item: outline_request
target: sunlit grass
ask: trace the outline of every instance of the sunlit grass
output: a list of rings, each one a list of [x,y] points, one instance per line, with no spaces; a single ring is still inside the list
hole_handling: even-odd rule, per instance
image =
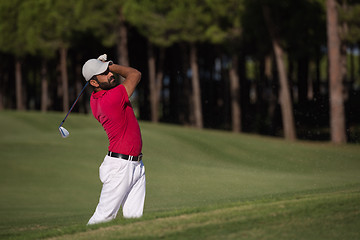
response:
[[[143,150],[147,181],[147,194],[143,219],[131,221],[121,219],[104,226],[111,226],[115,224],[128,225],[145,221],[149,224],[157,218],[176,217],[180,215],[200,212],[206,215],[208,211],[224,210],[233,205],[242,209],[245,205],[252,208],[264,201],[270,204],[263,207],[271,211],[271,206],[284,198],[290,201],[312,193],[315,205],[320,194],[342,191],[359,191],[360,177],[360,146],[352,144],[339,146],[320,142],[287,142],[281,139],[219,131],[195,129],[171,125],[140,122],[144,145]],[[57,128],[64,116],[62,113],[10,112],[0,112],[0,121],[2,128],[0,139],[0,239],[35,239],[72,233],[90,231],[85,225],[92,214],[97,203],[101,187],[98,177],[98,168],[107,150],[107,140],[104,130],[91,115],[71,114],[64,126],[70,131],[70,137],[66,139],[61,138]],[[244,217],[236,220],[249,227],[243,231],[251,231],[251,219],[240,213]],[[340,198],[345,208],[359,212],[354,204]],[[185,230],[179,235],[184,237],[193,232],[184,225]],[[331,202],[324,214],[333,214]],[[212,239],[201,230],[197,235]],[[280,220],[287,226],[288,216]],[[169,240],[176,237],[164,232]],[[156,239],[157,235],[148,235],[148,239]],[[255,231],[247,235],[260,236]],[[228,227],[225,220],[224,233]],[[229,240],[231,234],[238,235],[229,230]],[[203,228],[212,228],[210,224]],[[340,216],[344,209],[340,208]],[[264,224],[269,221],[265,217]]]

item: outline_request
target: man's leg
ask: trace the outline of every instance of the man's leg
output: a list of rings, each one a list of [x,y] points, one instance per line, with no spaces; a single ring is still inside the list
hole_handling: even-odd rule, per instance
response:
[[[100,198],[95,212],[87,224],[94,224],[98,223],[111,221],[115,218],[120,207],[120,205],[129,190],[129,183],[126,169],[129,162],[119,159],[113,158],[106,156],[99,170],[100,179],[103,183]]]
[[[134,173],[136,181],[132,187],[126,198],[124,199],[123,206],[123,216],[126,218],[138,218],[142,216],[143,215],[143,211],[145,198],[146,187],[145,168],[142,162],[137,166],[136,167]]]

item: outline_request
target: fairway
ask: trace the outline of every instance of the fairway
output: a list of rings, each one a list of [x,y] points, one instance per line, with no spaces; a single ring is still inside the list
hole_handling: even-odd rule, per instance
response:
[[[147,183],[147,192],[143,219],[123,220],[120,215],[114,222],[90,227],[85,226],[96,206],[101,187],[98,177],[98,169],[107,151],[107,137],[100,124],[90,115],[71,114],[64,125],[70,133],[70,138],[62,139],[57,128],[64,116],[60,113],[47,113],[2,111],[0,115],[2,130],[0,137],[0,239],[36,239],[56,237],[63,239],[255,239],[360,239],[360,146],[352,144],[338,146],[322,142],[286,142],[282,139],[212,130],[200,130],[172,125],[140,122],[144,144],[143,149]]]

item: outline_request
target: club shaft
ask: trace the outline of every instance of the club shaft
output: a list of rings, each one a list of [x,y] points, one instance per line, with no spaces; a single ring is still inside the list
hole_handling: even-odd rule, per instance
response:
[[[59,128],[62,126],[69,114],[70,113],[77,102],[79,98],[82,94],[85,89],[89,83],[89,80],[82,89],[80,93],[72,105],[70,109],[65,117],[62,121],[60,125],[59,124]]]

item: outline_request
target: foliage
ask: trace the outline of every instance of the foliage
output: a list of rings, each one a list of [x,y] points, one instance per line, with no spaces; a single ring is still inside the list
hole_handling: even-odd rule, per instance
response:
[[[209,39],[209,34],[217,30],[210,27],[211,17],[212,12],[208,9],[205,1],[201,0],[194,1],[188,0],[183,1],[179,0],[173,1],[158,1],[156,5],[152,1],[146,0],[138,0],[136,1],[131,1],[125,6],[124,10],[128,20],[136,27],[138,28],[141,34],[147,37],[150,41],[156,45],[164,47],[168,47],[177,42],[202,42]],[[140,18],[137,16],[143,16]]]
[[[76,3],[78,6],[78,10],[81,16],[79,18],[79,23],[76,29],[76,33],[79,34],[86,32],[89,32],[100,40],[104,46],[109,47],[114,46],[116,41],[116,35],[117,29],[119,22],[119,13],[122,9],[124,4],[129,1],[123,0],[116,1],[100,0],[80,0]]]
[[[359,17],[360,13],[360,4],[352,3],[355,1],[349,1],[347,4],[342,7],[340,5],[339,10],[340,25],[341,24],[345,24],[348,26],[346,27],[347,31],[342,33],[342,39],[353,45],[357,44],[360,40],[360,21]]]
[[[85,32],[90,30],[101,35],[106,36],[108,31],[101,31],[105,25],[115,17],[116,13],[113,14],[113,18],[109,18],[108,12],[103,10],[109,10],[105,1],[82,1],[71,0],[67,1],[57,0],[41,0],[37,1],[29,0],[24,0],[20,1],[1,1],[0,19],[2,19],[0,26],[1,37],[0,42],[2,47],[5,51],[19,55],[24,55],[29,54],[36,55],[38,54],[47,58],[54,57],[56,50],[61,46],[69,47],[75,34],[79,34],[79,32]]]
[[[138,0],[136,1],[130,1],[128,5],[127,3],[124,8],[124,12],[128,21],[137,28],[140,33],[148,38],[150,42],[158,46],[167,47],[171,46],[174,42],[178,41],[178,36],[177,38],[176,33],[180,28],[176,18],[173,17],[171,13],[172,9],[176,7],[176,1],[159,1],[155,4],[149,0]]]
[[[24,56],[27,51],[27,44],[26,40],[23,36],[24,33],[21,32],[19,28],[19,19],[21,15],[21,11],[18,9],[22,9],[23,1],[19,0],[15,0],[13,1],[0,1],[0,50],[4,52],[13,54],[19,57]]]
[[[218,1],[207,0],[206,3],[208,6],[210,14],[212,19],[210,27],[207,29],[206,34],[212,43],[225,43],[223,42],[231,43],[231,46],[241,41],[242,25],[243,25],[242,18],[245,10],[244,1],[242,0],[221,1],[217,0]]]
[[[18,22],[18,29],[22,34],[23,38],[26,40],[28,53],[34,55],[39,54],[45,57],[52,57],[56,54],[54,52],[58,45],[58,38],[54,36],[54,31],[52,31],[55,24],[49,13],[53,11],[52,9],[53,7],[50,1],[46,0],[40,0],[38,1],[24,1],[19,12],[20,16]]]
[[[204,0],[186,0],[184,1],[178,0],[176,8],[173,9],[172,16],[173,19],[177,19],[177,21],[181,30],[178,33],[180,40],[191,43],[200,42],[207,40],[205,33],[211,21],[211,16],[206,10],[206,6]]]

